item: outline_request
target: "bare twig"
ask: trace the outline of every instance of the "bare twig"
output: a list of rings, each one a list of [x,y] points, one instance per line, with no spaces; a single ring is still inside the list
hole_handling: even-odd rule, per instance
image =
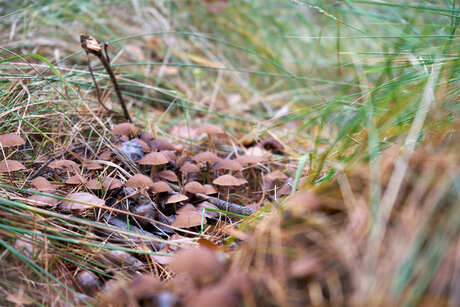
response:
[[[84,49],[87,54],[92,54],[96,56],[100,61],[109,75],[110,79],[114,86],[114,88],[121,106],[123,110],[125,118],[130,122],[132,122],[131,118],[128,111],[124,100],[121,94],[121,91],[112,69],[110,65],[110,60],[107,51],[107,44],[104,44],[105,55],[103,52],[101,44],[94,38],[86,34],[81,34],[80,39],[82,48]]]
[[[254,214],[256,212],[254,209],[229,202],[213,197],[204,194],[198,193],[196,195],[208,201],[213,204],[221,210],[223,210],[234,213],[247,216]]]
[[[101,94],[93,72],[92,68],[90,64],[89,54],[90,53],[86,52],[88,59],[88,68],[94,84],[95,85],[96,95],[99,103],[103,108],[109,112],[114,112],[114,111],[105,106],[105,105],[102,101]]]

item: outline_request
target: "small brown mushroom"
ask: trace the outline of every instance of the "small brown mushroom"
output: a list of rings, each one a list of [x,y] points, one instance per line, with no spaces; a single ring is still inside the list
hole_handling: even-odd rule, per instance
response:
[[[71,193],[66,196],[67,200],[63,201],[60,206],[62,210],[69,211],[78,211],[80,212],[93,207],[90,204],[94,204],[100,206],[105,205],[105,201],[99,198],[92,194],[84,192],[77,192],[75,193]],[[81,204],[80,202],[85,202]],[[84,204],[84,203],[88,203],[88,204]]]
[[[192,159],[196,162],[200,162],[213,163],[218,161],[220,159],[214,153],[207,151],[205,152],[203,152],[199,153],[192,157]]]
[[[151,152],[143,157],[142,159],[138,161],[139,164],[144,165],[154,165],[154,166],[167,164],[168,163],[168,159],[160,152]]]
[[[100,170],[104,168],[103,165],[102,165],[97,162],[89,160],[90,161],[86,161],[82,166],[88,170]]]
[[[206,224],[206,219],[204,216],[202,220],[202,215],[198,212],[194,206],[190,204],[186,204],[185,206],[178,210],[177,209],[177,214],[174,220],[171,225],[175,227],[182,228],[189,228],[202,225],[201,224],[203,219],[203,224]]]
[[[200,169],[197,165],[190,162],[186,162],[181,166],[180,171],[184,174],[195,173],[200,171]]]
[[[262,156],[248,155],[242,155],[236,158],[236,160],[241,164],[247,166],[252,165],[263,162],[265,160]]]
[[[167,201],[166,204],[171,204],[178,203],[183,201],[188,200],[188,197],[182,194],[175,194],[171,196],[170,196]]]
[[[77,175],[70,176],[65,182],[66,184],[75,185],[85,184],[87,183],[87,179],[82,176],[77,174]]]
[[[66,160],[65,159],[61,160],[55,160],[51,162],[48,166],[53,169],[64,169],[70,172],[76,173],[80,173],[80,169],[79,165],[75,162],[70,160]]]
[[[133,135],[133,136],[137,135],[138,131],[138,130],[132,123],[126,122],[125,123],[121,123],[117,125],[114,126],[111,131],[114,135],[126,136]]]
[[[13,172],[26,169],[24,165],[18,161],[14,160],[4,160],[0,162],[0,173],[6,173]]]
[[[15,134],[11,133],[7,134],[4,134],[0,135],[0,145],[5,148],[6,148],[23,145],[25,144],[25,140],[19,136]]]
[[[147,142],[150,146],[152,149],[156,149],[161,151],[164,150],[176,150],[175,146],[163,139],[155,139],[153,140],[147,141]]]
[[[137,174],[128,179],[128,180],[126,183],[126,187],[133,188],[145,188],[153,186],[153,182],[149,177],[142,174]]]
[[[59,200],[55,198],[48,196],[36,194],[33,194],[33,195],[27,198],[27,200],[32,201],[32,204],[35,206],[40,206],[38,207],[45,206],[56,206]]]
[[[221,159],[214,165],[213,169],[216,170],[222,170],[239,171],[243,169],[243,167],[238,161],[229,159]]]
[[[241,178],[237,178],[231,175],[227,174],[225,175],[223,175],[213,180],[213,184],[215,184],[221,186],[229,186],[227,187],[234,186],[239,186],[247,183],[247,181],[246,180]]]
[[[209,195],[218,193],[214,186],[210,184],[205,184],[204,186],[205,190],[204,194]]]
[[[173,171],[169,170],[164,170],[160,172],[159,171],[158,175],[160,178],[171,182],[179,182],[179,180],[177,176]]]
[[[168,163],[168,159],[160,152],[152,152],[146,155],[140,160],[137,162],[141,165],[151,165],[151,171],[150,175],[153,180],[153,177],[157,166],[166,164]]]
[[[188,182],[184,187],[184,191],[194,194],[199,193],[203,193],[203,195],[206,191],[203,185],[196,181],[190,181],[192,182]]]
[[[55,190],[57,188],[45,178],[41,176],[38,177],[34,178],[31,182],[32,186],[34,186],[38,191],[45,192],[50,192]]]
[[[153,183],[152,189],[154,192],[159,193],[167,192],[172,190],[170,186],[165,182],[161,181],[160,181]]]

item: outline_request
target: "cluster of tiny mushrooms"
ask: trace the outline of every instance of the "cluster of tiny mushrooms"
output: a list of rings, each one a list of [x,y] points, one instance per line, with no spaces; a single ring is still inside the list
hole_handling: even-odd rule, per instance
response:
[[[203,222],[202,213],[206,211],[204,208],[227,210],[238,214],[249,215],[256,211],[252,208],[235,204],[228,201],[228,195],[230,188],[244,185],[248,183],[243,177],[243,171],[268,159],[262,155],[239,155],[235,159],[221,158],[211,151],[202,151],[193,156],[182,155],[178,157],[175,153],[180,153],[180,145],[174,145],[165,140],[155,139],[147,132],[140,132],[132,123],[126,122],[114,126],[111,131],[119,145],[134,140],[142,148],[143,156],[137,163],[142,172],[132,176],[123,183],[117,178],[105,175],[101,177],[96,171],[105,169],[109,165],[113,153],[109,150],[105,150],[98,155],[98,160],[81,160],[82,167],[77,163],[71,160],[57,159],[51,161],[46,166],[54,171],[54,182],[59,182],[62,174],[67,176],[64,184],[84,187],[88,190],[107,192],[124,187],[134,189],[136,194],[149,193],[168,196],[165,204],[180,204],[181,208],[176,211],[176,217],[171,226],[188,228],[199,225]],[[59,203],[59,199],[39,193],[27,198],[36,206],[55,206],[59,204],[60,208],[65,211],[80,212],[93,207],[105,208],[105,201],[91,193],[83,192],[74,192],[66,195],[66,199]],[[19,161],[7,159],[9,155],[8,150],[25,144],[25,140],[17,135],[12,133],[0,135],[0,144],[4,157],[0,164],[0,173],[7,173],[9,177],[11,172],[25,171],[26,167]],[[37,192],[54,193],[57,189],[57,185],[43,177],[34,175],[30,183]],[[218,126],[206,125],[199,129],[201,134],[205,134],[211,141],[213,137],[225,134]],[[195,180],[198,174],[208,173],[212,169],[217,177],[209,184],[202,184]],[[275,171],[266,175],[266,179],[275,180],[285,176],[281,171]],[[218,193],[216,186],[227,195],[227,201],[214,197]],[[180,175],[164,166],[172,162],[176,164]],[[190,197],[198,198],[198,208],[190,204],[185,204]],[[150,167],[150,173],[146,172]]]

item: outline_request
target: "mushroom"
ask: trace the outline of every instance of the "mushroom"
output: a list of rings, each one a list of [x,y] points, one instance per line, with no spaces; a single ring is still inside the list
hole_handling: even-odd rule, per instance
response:
[[[175,146],[174,146],[166,140],[162,139],[153,139],[155,140],[146,141],[150,146],[152,149],[156,149],[161,151],[164,150],[176,150]]]
[[[219,177],[214,180],[213,179],[213,184],[215,184],[221,186],[227,187],[227,198],[229,197],[230,187],[235,186],[239,186],[247,183],[247,181],[246,180],[241,178],[237,178],[231,175],[227,174]]]
[[[213,194],[217,194],[218,193],[214,186],[210,184],[205,184],[204,186],[205,190],[204,194],[209,195]]]
[[[138,131],[138,130],[132,123],[126,122],[125,123],[121,123],[114,126],[111,131],[114,135],[126,136],[130,136],[130,135],[134,136],[137,135]]]
[[[171,225],[175,227],[182,228],[189,228],[201,225],[203,220],[203,224],[206,224],[206,218],[201,216],[201,215],[194,206],[190,204],[186,204],[185,206],[178,210],[177,209],[177,214],[174,220]]]
[[[204,194],[206,191],[203,185],[196,181],[190,181],[192,182],[188,182],[184,187],[184,191],[188,192],[193,194],[200,193]]]
[[[59,201],[58,199],[48,196],[36,194],[33,194],[33,195],[27,198],[27,200],[32,201],[32,204],[36,206],[52,206],[50,207],[57,205]]]
[[[224,132],[220,127],[213,125],[208,125],[205,125],[199,128],[200,133],[204,133],[208,136],[209,142],[209,147],[212,149],[210,150],[215,150],[214,137],[218,135],[224,134]]]
[[[8,173],[26,169],[24,165],[18,161],[14,160],[9,160],[7,159],[0,162],[0,173]]]
[[[160,152],[151,152],[143,157],[142,159],[138,161],[139,164],[144,165],[151,165],[151,171],[150,175],[152,180],[157,166],[166,164],[168,163],[168,159]]]
[[[76,162],[69,160],[61,159],[63,160],[54,160],[47,166],[53,169],[65,169],[67,172],[80,173],[80,168]]]
[[[65,182],[66,184],[75,185],[85,184],[87,183],[87,179],[82,176],[77,174],[77,175],[70,176]]]
[[[32,186],[34,186],[38,191],[45,192],[51,192],[55,190],[57,188],[45,178],[41,176],[38,176],[31,181]]]
[[[179,180],[177,176],[173,171],[169,170],[164,170],[160,172],[159,171],[158,175],[160,178],[168,181],[175,182],[179,182]]]
[[[212,153],[213,152],[205,151],[207,152],[203,152],[199,153],[192,157],[192,161],[193,159],[195,162],[216,163],[219,159],[216,154]]]
[[[236,158],[236,161],[245,166],[248,166],[263,162],[265,160],[262,156],[250,155],[241,155]]]
[[[159,193],[168,192],[172,190],[170,186],[165,182],[161,181],[157,181],[159,182],[155,182],[152,186],[152,190],[157,193]]]
[[[181,166],[180,171],[184,174],[195,173],[200,171],[200,169],[197,165],[190,162],[186,162]]]
[[[141,174],[137,174],[129,178],[125,185],[126,185],[126,187],[137,189],[148,188],[153,186],[153,182],[148,176]]]
[[[173,194],[175,195],[170,196],[166,202],[166,204],[173,204],[178,203],[189,199],[188,198],[186,195],[180,194]]]
[[[23,145],[25,144],[25,140],[19,136],[15,134],[10,133],[8,134],[4,134],[0,135],[0,146],[4,148],[5,148],[5,154],[4,156],[5,160],[8,155],[8,149],[9,147],[13,147]]]
[[[236,171],[240,171],[244,168],[243,167],[238,161],[229,159],[220,159],[213,167],[214,170],[223,170]]]
[[[83,167],[87,169],[85,170],[100,170],[104,168],[100,163],[93,161],[89,160],[84,162]]]
[[[0,145],[5,148],[6,148],[23,145],[25,144],[25,140],[19,136],[15,134],[10,133],[8,134],[4,134],[0,135]]]
[[[239,186],[247,183],[247,181],[246,180],[241,178],[237,178],[231,175],[227,174],[225,175],[223,175],[213,180],[213,184],[215,184],[221,186]]]
[[[81,212],[89,208],[94,207],[89,204],[94,204],[100,206],[105,205],[105,201],[99,198],[92,194],[84,192],[78,192],[74,193],[70,193],[65,197],[69,200],[64,200],[60,206],[62,210],[69,211],[76,211]]]

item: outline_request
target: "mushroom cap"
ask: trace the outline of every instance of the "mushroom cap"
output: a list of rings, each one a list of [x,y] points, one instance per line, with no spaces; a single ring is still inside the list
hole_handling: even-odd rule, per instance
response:
[[[4,134],[0,135],[0,145],[5,148],[10,147],[23,145],[25,144],[25,140],[21,137],[17,135],[12,133],[7,133],[9,134]]]
[[[186,174],[198,172],[200,171],[200,168],[195,164],[190,162],[186,162],[181,166],[180,171],[184,174]]]
[[[155,165],[153,166],[166,164],[168,163],[168,159],[160,152],[151,152],[143,157],[142,159],[138,161],[139,164],[144,165]]]
[[[75,162],[70,160],[60,159],[62,160],[55,160],[51,162],[48,166],[53,169],[59,168],[64,168],[69,171],[71,171],[75,173],[80,173],[80,169],[79,165]]]
[[[128,180],[125,185],[130,188],[139,188],[150,187],[153,185],[153,181],[148,176],[141,174],[137,174],[128,179]]]
[[[176,150],[175,146],[166,140],[162,139],[155,139],[147,142],[150,146],[151,147],[158,150]]]
[[[192,159],[196,162],[206,162],[213,163],[218,161],[219,159],[216,154],[208,151],[207,152],[203,152],[199,153],[192,157]]]
[[[39,191],[46,192],[50,192],[55,190],[57,188],[45,178],[41,176],[39,176],[31,180],[32,187],[33,186]]]
[[[204,186],[205,190],[205,193],[203,193],[207,195],[214,194],[218,193],[218,192],[213,185],[209,184],[205,184]]]
[[[159,171],[158,176],[161,178],[168,181],[174,182],[178,182],[179,180],[177,176],[173,171],[169,170],[164,170],[160,172]]]
[[[18,161],[14,160],[4,160],[0,162],[0,173],[12,172],[26,169],[24,165]]]
[[[83,167],[84,167],[88,170],[99,170],[104,168],[103,165],[99,164],[100,163],[93,161],[89,160],[84,162]]]
[[[214,125],[208,124],[207,125],[203,125],[203,126],[199,128],[200,133],[205,133],[209,135],[213,135],[222,134],[225,132],[219,127]]]
[[[87,183],[87,179],[82,176],[77,174],[77,175],[70,176],[65,182],[66,184],[77,185],[81,184],[85,184]]]
[[[231,175],[227,174],[225,175],[223,175],[213,180],[213,184],[219,185],[222,186],[239,186],[247,183],[247,181],[246,180],[241,178],[237,178]]]
[[[118,179],[113,177],[108,176],[104,178],[102,182],[102,185],[105,190],[109,190],[121,188],[123,186],[122,182]]]
[[[288,178],[284,173],[279,170],[275,170],[275,171],[269,173],[265,175],[265,179],[272,181],[277,180],[286,180]]]
[[[101,205],[99,206],[105,205],[105,201],[99,198],[92,194],[84,192],[78,192],[74,193],[70,193],[65,197],[69,199],[62,202],[61,207],[64,210],[71,211],[73,210],[78,211],[82,211],[84,210],[92,207],[91,205],[74,202],[71,200],[78,201],[92,204]]]
[[[193,205],[188,204],[183,207],[176,212],[178,213],[176,216],[174,220],[171,224],[172,226],[180,228],[188,228],[197,226],[201,225],[202,220],[202,216],[201,215],[196,209]],[[206,224],[206,218],[203,218],[203,223]]]
[[[181,202],[189,199],[188,198],[188,197],[182,194],[175,194],[171,196],[170,196],[167,201],[166,204],[169,204]]]
[[[236,159],[240,164],[245,165],[251,165],[263,162],[265,160],[262,156],[250,155],[240,155],[242,156],[238,156]]]
[[[131,135],[129,134],[136,135],[138,131],[138,130],[132,123],[126,122],[125,123],[121,123],[114,126],[111,131],[113,135],[122,135],[126,136]]]
[[[38,206],[56,206],[59,201],[58,199],[48,196],[36,194],[34,194],[27,198],[27,200],[30,200],[34,202],[33,205]]]
[[[213,167],[214,170],[222,170],[239,171],[243,169],[243,167],[238,161],[229,159],[220,159]]]
[[[206,191],[203,185],[200,183],[196,181],[190,181],[192,182],[188,182],[184,187],[184,190],[187,192],[195,194],[196,193],[205,193]]]
[[[167,160],[172,162],[176,161],[177,157],[176,156],[176,151],[174,150],[163,150],[159,152],[162,153]]]
[[[153,183],[152,189],[154,192],[159,193],[167,192],[172,190],[170,186],[165,182],[161,181],[160,181]]]

